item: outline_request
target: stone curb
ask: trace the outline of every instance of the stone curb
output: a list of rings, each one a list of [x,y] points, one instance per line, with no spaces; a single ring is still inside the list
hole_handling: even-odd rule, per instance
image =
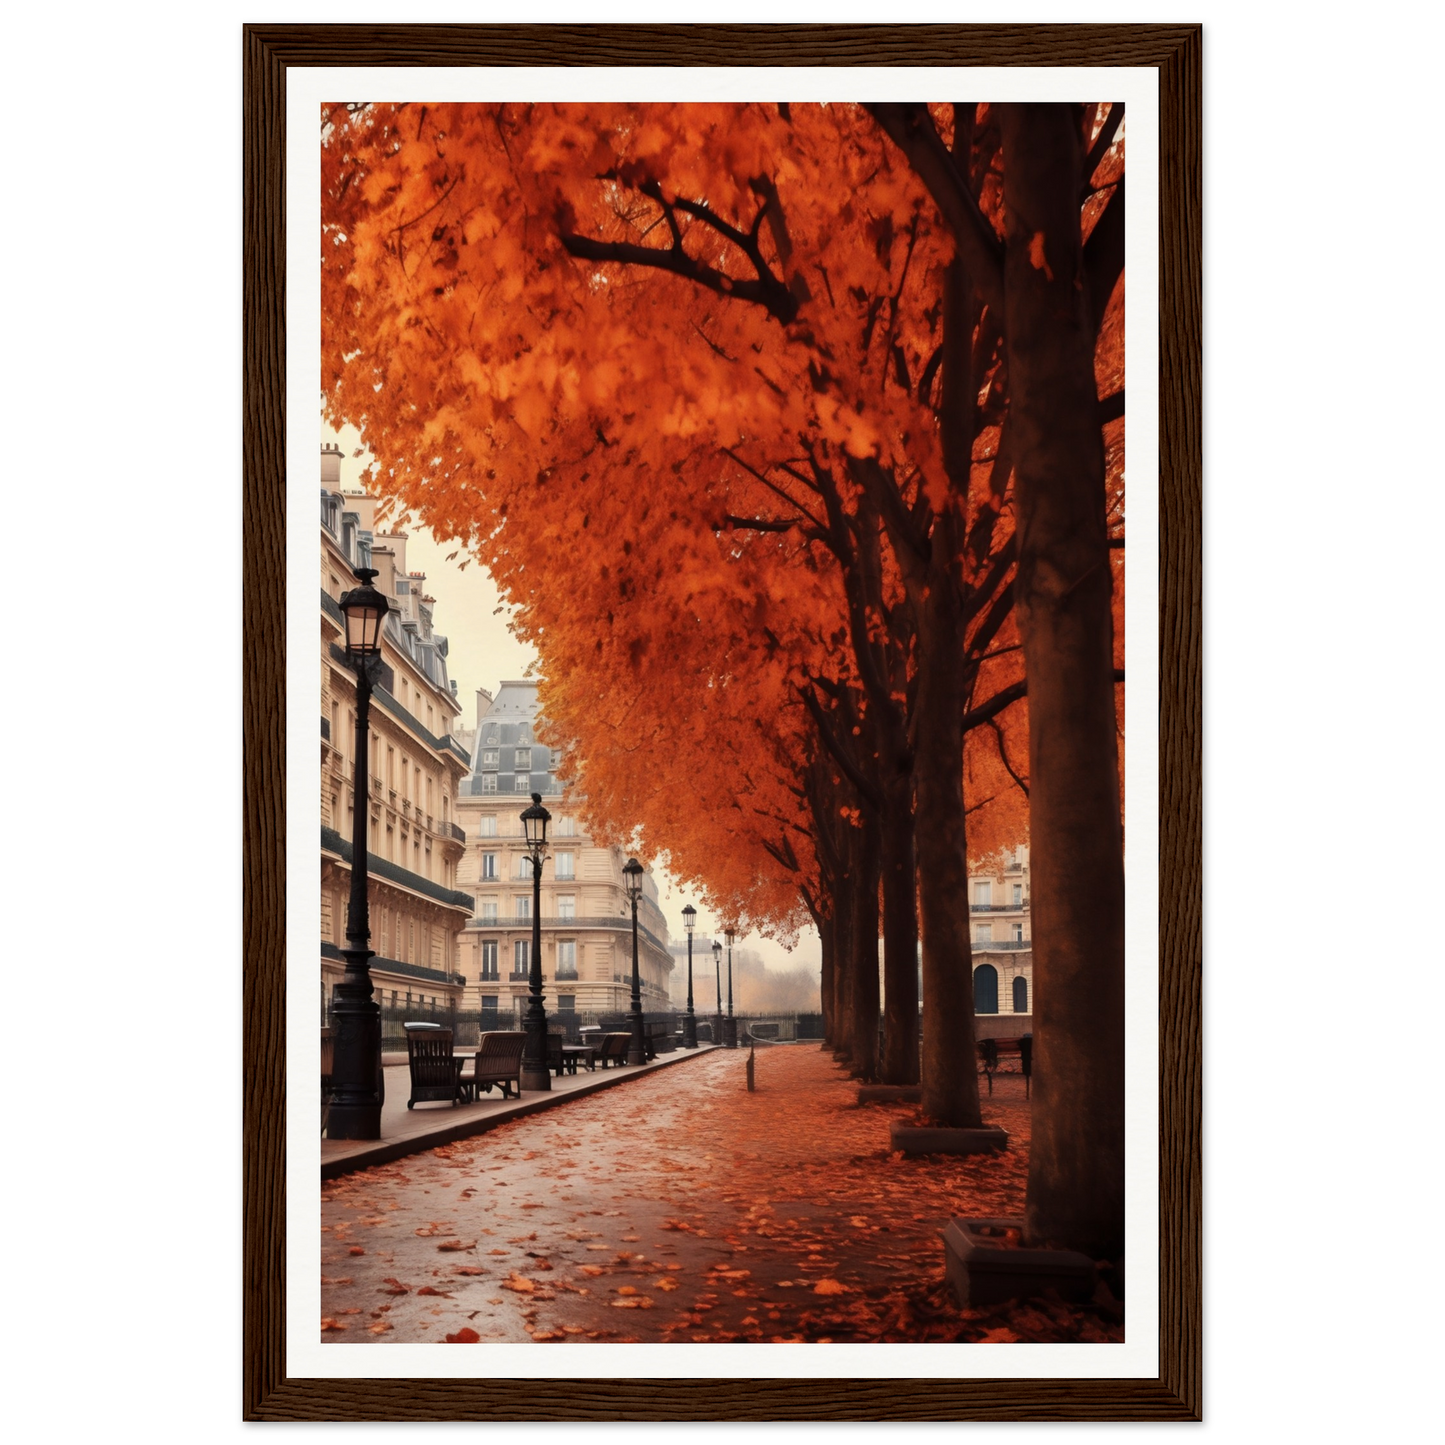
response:
[[[1097,1276],[1095,1262],[1082,1253],[1061,1249],[1001,1246],[984,1231],[1012,1228],[1022,1233],[1022,1218],[993,1219],[954,1218],[942,1233],[946,1274],[961,1307],[968,1308],[1037,1296],[1052,1288],[1064,1299],[1078,1301],[1091,1299]]]
[[[1002,1151],[1008,1148],[1008,1135],[1002,1128],[991,1126],[976,1128],[955,1128],[931,1126],[913,1126],[895,1122],[890,1129],[891,1148],[912,1155],[935,1154],[964,1155]]]

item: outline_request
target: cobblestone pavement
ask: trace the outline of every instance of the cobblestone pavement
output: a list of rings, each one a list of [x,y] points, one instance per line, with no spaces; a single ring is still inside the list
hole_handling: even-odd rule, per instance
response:
[[[809,1044],[758,1050],[755,1093],[746,1092],[744,1052],[718,1052],[458,1143],[343,1177],[322,1186],[322,1338],[335,1341],[633,1341],[1015,1339],[1115,1339],[1123,1332],[1110,1313],[1039,1302],[987,1312],[958,1310],[944,1287],[940,1233],[951,1216],[1018,1214],[1023,1204],[1030,1111],[1017,1076],[998,1078],[984,1117],[1010,1131],[1008,1153],[967,1159],[908,1159],[889,1153],[889,1124],[917,1113],[907,1106],[856,1105],[856,1086],[828,1054]]]

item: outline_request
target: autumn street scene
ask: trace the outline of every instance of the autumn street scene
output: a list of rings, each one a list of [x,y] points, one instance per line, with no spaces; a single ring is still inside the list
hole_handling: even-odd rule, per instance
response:
[[[988,103],[335,104],[322,118],[320,1021],[321,1339],[333,1342],[1119,1341],[1125,1338],[1123,741],[1125,116],[1119,104]]]

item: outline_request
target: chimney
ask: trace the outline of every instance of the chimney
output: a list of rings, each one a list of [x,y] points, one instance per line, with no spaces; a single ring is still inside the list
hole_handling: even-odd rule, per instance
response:
[[[494,699],[492,694],[484,688],[478,687],[476,696],[477,704],[476,714],[478,729],[482,720],[489,712]]]
[[[385,540],[392,550],[396,575],[400,577],[408,576],[406,565],[406,545],[408,534],[401,532],[384,533]]]
[[[340,473],[342,453],[338,445],[330,444],[321,446],[320,463],[320,480],[322,490],[332,493],[339,493],[341,489]]]

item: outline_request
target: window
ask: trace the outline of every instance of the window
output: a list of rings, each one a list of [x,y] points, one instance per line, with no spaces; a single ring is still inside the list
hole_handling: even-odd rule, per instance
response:
[[[498,976],[498,943],[494,940],[485,940],[481,946],[481,980],[496,980]]]
[[[515,940],[514,945],[514,955],[513,972],[514,976],[527,973],[530,968],[530,940]]]
[[[519,772],[515,774],[514,783],[514,791],[521,794],[528,794],[531,790],[531,780],[529,774],[524,772]]]
[[[499,904],[495,898],[482,899],[481,908],[481,915],[483,922],[496,923]]]
[[[1012,884],[1012,902],[1015,907],[1021,906],[1022,902],[1022,885],[1018,883]]]
[[[530,857],[524,853],[518,853],[515,858],[516,867],[514,876],[519,879],[531,879],[533,870]]]
[[[576,836],[576,823],[574,817],[568,815],[557,818],[557,835],[561,837],[571,837]]]
[[[496,1012],[498,1008],[498,995],[481,995],[481,1008],[483,1012]]]
[[[557,916],[562,919],[575,919],[575,895],[561,895],[556,898]]]
[[[530,748],[520,748],[516,749],[515,766],[519,771],[530,770],[531,766],[531,752]]]
[[[479,837],[495,837],[497,833],[497,820],[495,814],[486,814],[479,817]]]
[[[495,880],[497,876],[497,854],[493,852],[482,852],[481,857],[481,880]]]
[[[557,948],[557,960],[556,975],[557,979],[573,979],[577,978],[576,959],[576,943],[572,940],[558,941]]]
[[[998,971],[990,964],[983,964],[974,969],[975,1014],[998,1014]]]
[[[992,925],[987,923],[976,925],[975,941],[983,943],[992,942]]]
[[[483,769],[489,767],[494,768],[498,767],[499,755],[496,750],[484,750],[481,758],[481,762]]]
[[[481,777],[481,792],[484,794],[495,794],[498,790],[498,781],[496,773],[484,773]]]
[[[1013,1011],[1017,1014],[1029,1013],[1028,988],[1028,980],[1022,976],[1017,976],[1013,981],[1012,987],[1013,999]]]
[[[532,900],[530,896],[517,896],[515,900],[515,919],[530,921],[531,915]]]
[[[574,853],[570,851],[559,851],[555,856],[555,877],[559,880],[570,880],[575,877],[574,868]]]
[[[575,995],[557,994],[557,1011],[560,1012],[570,1013],[575,1012]]]
[[[991,883],[987,881],[976,881],[973,885],[973,902],[975,906],[988,906],[991,902]]]
[[[1012,937],[1014,942],[1022,942],[1024,937],[1023,930],[1023,925],[1015,922],[1012,926]]]

